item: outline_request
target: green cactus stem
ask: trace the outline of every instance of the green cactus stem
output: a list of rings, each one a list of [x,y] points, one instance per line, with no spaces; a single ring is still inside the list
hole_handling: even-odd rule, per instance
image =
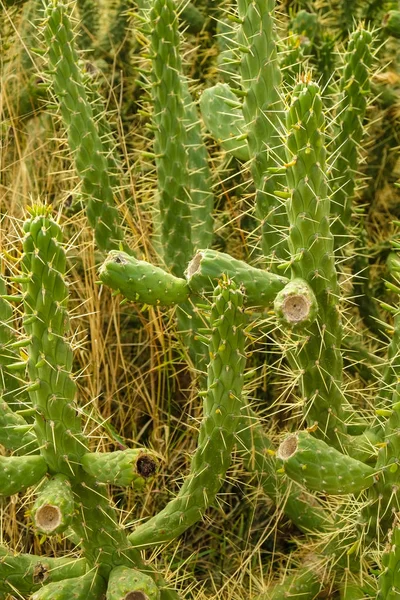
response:
[[[259,595],[257,600],[286,600],[287,598],[301,600],[311,600],[317,598],[322,586],[321,579],[318,575],[313,567],[301,567],[296,571],[285,575],[282,582],[271,586],[266,592]]]
[[[249,160],[250,156],[246,140],[246,125],[242,111],[242,107],[235,95],[227,84],[219,83],[218,84],[205,90],[202,94],[200,100],[200,106],[202,117],[206,127],[212,136],[222,149],[239,160],[244,162]]]
[[[284,148],[282,142],[282,130],[283,104],[280,94],[281,75],[279,66],[275,39],[276,35],[274,18],[275,0],[237,0],[238,16],[241,21],[238,33],[239,49],[243,51],[241,63],[241,79],[243,88],[246,93],[243,104],[243,113],[247,128],[247,138],[251,162],[252,175],[256,189],[256,216],[260,220],[262,235],[262,249],[265,257],[270,259],[271,255],[286,260],[286,235],[287,219],[280,199],[275,193],[285,181],[284,176],[271,172],[281,166],[284,159]]]
[[[83,469],[99,482],[104,483],[121,486],[128,486],[132,485],[136,488],[141,489],[145,484],[146,480],[153,476],[157,467],[157,463],[155,457],[150,453],[144,449],[129,449],[122,451],[116,451],[109,453],[91,453],[85,454],[82,458],[82,465]]]
[[[23,595],[30,594],[37,590],[45,583],[55,582],[66,579],[78,577],[84,575],[87,569],[87,564],[85,560],[72,557],[57,558],[41,557],[29,554],[15,554],[6,549],[4,546],[0,546],[0,591],[12,593],[16,591]]]
[[[20,415],[12,410],[6,402],[0,399],[0,443],[8,450],[12,450],[21,455],[35,453],[39,450],[36,437],[33,431],[33,425],[29,423]]]
[[[370,89],[370,69],[372,61],[371,47],[372,43],[372,36],[369,31],[359,28],[351,34],[344,59],[344,71],[341,78],[341,97],[337,109],[336,134],[332,151],[333,172],[331,200],[331,212],[335,219],[332,225],[332,232],[335,237],[335,247],[345,246],[348,242],[349,226],[351,222],[352,209],[359,159],[359,149],[365,130],[363,122],[365,116],[368,96]]]
[[[31,600],[71,600],[72,598],[78,600],[99,600],[106,591],[106,582],[101,576],[92,571],[86,574],[78,577],[50,583],[33,594]]]
[[[216,287],[214,292],[210,320],[211,337],[209,349],[211,359],[208,368],[207,389],[204,401],[204,416],[200,429],[198,447],[192,460],[190,472],[178,494],[162,511],[145,523],[139,526],[129,537],[130,542],[136,547],[162,543],[175,538],[199,520],[213,501],[222,484],[231,460],[231,454],[240,420],[242,404],[241,398],[245,360],[244,348],[245,340],[244,330],[245,316],[243,312],[243,294],[232,281],[224,280]]]
[[[183,21],[186,27],[185,27],[190,33],[195,34],[200,33],[204,26],[206,21],[204,16],[200,10],[191,2],[187,2],[179,14],[180,19]]]
[[[377,597],[377,600],[394,600],[398,598],[400,593],[400,572],[399,568],[400,558],[400,526],[397,514],[392,529],[389,534],[388,538],[388,546],[382,557],[382,563],[384,570],[378,580],[379,589]]]
[[[328,196],[325,170],[324,119],[318,86],[306,78],[294,90],[292,104],[287,115],[287,177],[290,197],[287,203],[287,211],[290,224],[289,245],[292,258],[290,264],[293,278],[301,278],[309,284],[315,295],[318,305],[318,318],[307,330],[307,337],[290,359],[294,369],[302,369],[301,387],[304,400],[304,413],[310,426],[318,425],[317,435],[328,440],[335,446],[339,446],[338,437],[346,428],[343,406],[345,402],[341,389],[343,361],[340,351],[342,335],[342,326],[337,304],[339,293],[333,250],[333,237],[329,228],[330,202]]]
[[[152,67],[151,74],[152,86],[151,90],[154,107],[152,119],[155,127],[155,137],[154,146],[159,192],[159,206],[161,226],[161,240],[164,262],[175,276],[182,276],[187,263],[192,255],[190,202],[187,153],[185,148],[186,142],[185,113],[181,80],[182,69],[179,48],[180,42],[176,6],[174,0],[154,0],[150,12]]]
[[[48,59],[52,71],[54,90],[60,103],[63,122],[67,129],[68,141],[74,157],[76,169],[82,181],[82,194],[85,200],[88,219],[95,232],[96,243],[100,249],[106,251],[118,247],[123,238],[117,210],[114,205],[114,196],[110,174],[113,165],[109,161],[105,153],[105,148],[94,120],[93,110],[88,98],[83,82],[83,75],[80,69],[68,13],[62,0],[58,0],[46,8],[46,22],[44,34],[48,49]]]
[[[363,588],[356,584],[347,582],[340,587],[340,600],[365,600],[366,596],[368,598]]]
[[[47,481],[40,491],[32,509],[32,518],[36,529],[41,532],[50,535],[63,532],[71,523],[75,509],[74,498],[72,493],[70,481],[63,475],[57,475]]]
[[[211,291],[218,280],[225,274],[236,283],[244,287],[246,294],[246,304],[251,307],[260,306],[269,306],[273,301],[278,293],[289,282],[286,278],[263,270],[252,267],[243,261],[234,258],[227,254],[210,249],[198,251],[191,261],[185,273],[189,287],[193,293],[201,294]]]
[[[348,456],[344,455],[321,440],[312,436],[306,430],[296,434],[292,434],[285,439],[278,448],[277,457],[283,467],[286,474],[295,481],[304,485],[307,489],[324,493],[339,495],[359,492],[372,486],[375,481],[374,475],[376,471],[372,468]]]
[[[107,589],[106,600],[159,600],[160,596],[160,592],[152,579],[147,575],[136,570],[123,567],[118,567],[111,571]]]
[[[135,302],[139,302],[151,305],[158,305],[169,306],[183,302],[188,299],[190,290],[186,281],[168,273],[162,269],[144,261],[140,261],[121,251],[111,251],[99,272],[100,280],[112,289],[118,291],[128,299]]]
[[[181,82],[184,105],[186,137],[186,146],[188,162],[188,170],[190,194],[191,236],[193,251],[210,246],[213,238],[213,219],[214,197],[212,189],[212,175],[208,160],[209,160],[207,148],[203,141],[201,126],[196,105],[190,93],[187,81],[181,77]]]
[[[78,43],[80,47],[90,50],[92,49],[99,30],[100,22],[100,10],[98,0],[77,0],[77,3],[81,20],[81,30],[78,39]]]
[[[396,38],[400,38],[400,10],[391,10],[384,16],[382,24],[386,33]]]
[[[40,456],[18,456],[8,457],[0,456],[0,495],[5,496],[10,496],[38,483],[43,478],[47,471],[47,465],[44,459]]]
[[[274,310],[278,319],[285,325],[294,329],[310,326],[316,319],[318,310],[318,305],[313,291],[309,284],[303,280],[298,278],[290,281],[277,295],[274,302]]]
[[[25,222],[24,227],[25,236],[23,244],[24,255],[22,261],[22,270],[26,278],[23,284],[25,314],[24,327],[31,341],[28,351],[28,370],[31,382],[30,391],[31,402],[36,411],[35,430],[42,454],[53,474],[62,473],[68,477],[76,472],[80,458],[87,450],[81,431],[81,420],[74,401],[76,390],[75,381],[71,378],[72,352],[63,337],[68,323],[66,308],[68,293],[63,277],[66,263],[65,254],[61,244],[62,236],[60,227],[50,218],[50,207],[38,206],[32,208],[32,218]]]

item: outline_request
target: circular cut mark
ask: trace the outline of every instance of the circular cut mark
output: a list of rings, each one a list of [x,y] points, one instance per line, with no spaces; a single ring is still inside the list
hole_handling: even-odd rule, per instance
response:
[[[147,595],[142,591],[132,591],[125,595],[124,600],[149,600]]]
[[[58,528],[62,521],[62,515],[60,510],[57,506],[49,505],[44,505],[36,511],[35,520],[36,526],[42,530],[46,532],[51,532]]]
[[[297,436],[295,435],[291,435],[287,438],[281,443],[278,449],[277,453],[277,457],[283,460],[287,460],[296,453],[298,445]]]
[[[306,296],[297,294],[288,296],[284,301],[282,307],[282,311],[285,318],[288,322],[293,323],[298,323],[303,321],[307,319],[309,315],[311,305],[309,300]]]
[[[154,459],[149,455],[143,454],[137,459],[136,464],[137,473],[143,477],[147,478],[151,476],[155,473],[156,469],[156,463]]]

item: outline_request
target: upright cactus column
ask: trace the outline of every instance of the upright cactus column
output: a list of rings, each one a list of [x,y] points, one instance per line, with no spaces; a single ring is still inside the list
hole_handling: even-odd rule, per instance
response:
[[[95,232],[96,243],[101,250],[110,250],[118,247],[123,238],[123,232],[120,226],[118,212],[115,206],[112,175],[114,164],[106,155],[107,148],[103,143],[94,119],[93,110],[84,87],[83,78],[78,62],[78,56],[75,49],[73,35],[67,10],[63,0],[53,0],[46,10],[46,20],[44,35],[48,49],[48,57],[51,68],[55,93],[60,103],[63,121],[67,129],[68,141],[74,156],[76,169],[82,181],[82,192],[86,205],[88,219]]]
[[[305,78],[294,90],[292,103],[287,116],[287,178],[291,197],[287,202],[287,212],[290,225],[289,246],[292,258],[291,263],[292,277],[302,279],[309,284],[316,297],[318,308],[317,320],[305,329],[304,337],[291,359],[294,366],[302,371],[301,388],[304,404],[304,414],[309,425],[317,427],[316,435],[330,441],[335,446],[340,445],[340,434],[345,432],[345,416],[343,412],[343,398],[341,390],[342,372],[342,359],[340,351],[342,328],[338,306],[339,289],[333,254],[333,238],[329,227],[330,201],[327,195],[324,138],[324,119],[318,86]]]
[[[151,74],[152,82],[152,97],[154,105],[153,120],[155,127],[155,149],[159,194],[159,204],[161,228],[161,240],[165,263],[174,275],[181,276],[192,254],[190,200],[187,154],[185,148],[186,141],[185,118],[181,80],[181,63],[177,12],[174,0],[153,0],[150,13],[152,68]]]
[[[335,237],[335,247],[344,246],[349,240],[349,227],[351,222],[352,208],[357,172],[359,156],[359,147],[365,131],[363,124],[366,110],[368,94],[370,90],[370,68],[372,61],[371,47],[372,41],[372,34],[365,29],[359,28],[351,34],[346,52],[344,70],[341,80],[341,99],[337,109],[336,136],[334,142],[331,205],[332,215],[336,217],[332,225],[332,232]]]
[[[262,237],[262,249],[267,261],[274,255],[281,259],[286,259],[286,230],[287,220],[283,204],[276,192],[280,190],[285,181],[284,177],[276,174],[277,167],[281,167],[284,157],[284,149],[281,139],[282,134],[283,104],[279,91],[281,76],[276,49],[274,17],[275,0],[238,0],[238,12],[241,23],[238,33],[238,41],[243,54],[241,62],[241,75],[242,85],[246,93],[243,105],[243,114],[246,122],[252,173],[256,190],[256,216],[260,220]]]

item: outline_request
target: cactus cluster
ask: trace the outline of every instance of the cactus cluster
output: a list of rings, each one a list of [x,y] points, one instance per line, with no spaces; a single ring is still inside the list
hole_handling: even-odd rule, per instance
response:
[[[1,209],[0,338],[0,493],[5,521],[14,504],[25,507],[14,523],[24,532],[16,539],[6,525],[0,543],[0,598],[42,600],[175,600],[182,597],[278,600],[282,598],[383,599],[399,595],[399,400],[400,280],[398,190],[399,102],[398,45],[400,13],[397,2],[234,0],[229,1],[121,0],[108,7],[96,0],[9,0],[0,19],[5,48],[2,76],[4,204]],[[78,299],[98,307],[99,322],[117,342],[98,348],[103,332],[80,318],[81,331],[70,331]],[[91,345],[94,356],[118,354],[118,368],[91,358],[77,377],[77,363]],[[38,171],[33,158],[42,143],[48,150]],[[103,390],[108,384],[114,392],[107,412]],[[80,382],[97,377],[98,388]],[[17,65],[24,71],[19,81],[14,75]],[[202,556],[198,539],[210,548]],[[16,164],[19,177],[9,177]],[[13,48],[24,48],[19,59]]]

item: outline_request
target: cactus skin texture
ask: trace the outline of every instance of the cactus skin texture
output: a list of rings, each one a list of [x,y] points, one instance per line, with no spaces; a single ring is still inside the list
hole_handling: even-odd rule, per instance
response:
[[[37,451],[37,439],[33,432],[33,425],[27,423],[23,417],[12,410],[4,400],[0,400],[0,442],[7,450],[14,450],[18,455],[30,454]]]
[[[69,145],[74,156],[76,169],[82,181],[82,194],[85,200],[88,220],[94,230],[96,243],[100,249],[106,251],[118,247],[123,238],[123,234],[119,224],[119,216],[114,204],[113,192],[109,173],[112,166],[105,155],[105,149],[93,117],[93,111],[83,84],[83,76],[78,65],[78,57],[75,50],[72,30],[66,8],[62,0],[57,0],[57,2],[50,4],[46,10],[46,23],[44,35],[48,48],[48,58],[53,74],[54,91],[60,103],[63,121],[67,131]]]
[[[400,594],[400,571],[399,567],[400,561],[400,526],[397,514],[389,537],[388,547],[382,558],[382,563],[384,570],[378,579],[379,589],[377,597],[377,600],[394,600],[398,598]]]
[[[292,258],[291,263],[292,278],[300,278],[306,281],[313,290],[318,303],[318,319],[307,330],[307,339],[297,352],[293,362],[295,368],[303,369],[302,390],[305,404],[304,413],[307,417],[307,422],[313,426],[318,423],[317,435],[329,439],[332,444],[338,446],[338,435],[346,430],[342,405],[344,401],[341,389],[343,360],[340,351],[342,327],[337,305],[339,290],[333,252],[333,238],[329,226],[330,202],[328,197],[325,170],[324,119],[318,85],[306,79],[294,88],[292,104],[287,115],[287,157],[287,179],[291,196],[287,202],[287,211],[290,224],[289,245]]]
[[[39,531],[48,535],[63,532],[70,525],[75,509],[74,498],[71,489],[71,485],[68,479],[63,475],[57,475],[45,483],[38,496],[32,509],[32,515],[35,527]]]
[[[82,468],[99,482],[122,486],[128,486],[133,484],[135,488],[139,489],[143,487],[146,480],[154,474],[156,469],[156,462],[154,457],[144,449],[130,449],[122,451],[115,451],[111,453],[91,453],[85,454],[82,458]]]
[[[271,174],[270,170],[281,166],[284,156],[284,148],[280,141],[283,106],[279,91],[281,76],[276,49],[274,16],[275,0],[238,0],[238,12],[241,23],[238,33],[238,40],[241,48],[245,49],[241,62],[241,75],[242,85],[246,93],[243,105],[243,113],[247,128],[247,136],[253,178],[256,189],[256,216],[260,220],[262,231],[262,251],[269,260],[272,254],[279,258],[286,259],[286,240],[281,229],[286,227],[287,221],[281,201],[274,193],[284,182],[282,175]]]
[[[311,600],[318,597],[321,587],[321,583],[320,579],[313,569],[309,567],[298,568],[297,572],[286,575],[283,583],[279,583],[273,586],[264,593],[260,594],[256,600],[286,600],[287,598],[301,600]]]
[[[0,592],[7,592],[11,593],[17,590],[21,594],[30,594],[40,588],[44,584],[81,576],[85,574],[88,565],[84,559],[68,558],[58,558],[40,557],[28,554],[22,554],[16,555],[0,545]]]
[[[281,323],[289,327],[297,329],[311,325],[316,320],[318,309],[318,304],[312,289],[303,279],[292,279],[277,295],[274,302],[274,310]]]
[[[92,571],[84,575],[74,578],[48,584],[38,591],[33,594],[31,600],[69,600],[73,599],[80,600],[99,600],[106,591],[106,581],[100,576]]]
[[[348,229],[351,221],[352,207],[358,164],[358,150],[364,134],[363,120],[365,116],[367,103],[367,97],[370,90],[370,69],[372,61],[371,47],[372,43],[372,36],[370,32],[361,28],[351,34],[346,51],[344,71],[341,80],[341,99],[337,109],[337,130],[333,148],[334,163],[331,200],[331,214],[337,218],[332,224],[332,232],[335,237],[335,246],[340,247],[349,242]]]
[[[9,496],[21,491],[39,482],[47,472],[47,465],[44,459],[40,456],[18,456],[8,457],[0,456],[0,495],[5,496]]]
[[[173,0],[155,0],[150,11],[152,66],[152,96],[154,105],[153,122],[155,129],[155,140],[154,144],[159,192],[159,206],[161,221],[161,240],[165,263],[174,275],[181,276],[192,254],[190,201],[188,185],[188,164],[186,150],[185,114],[180,74],[182,69],[179,51],[179,35],[176,8]]]
[[[149,576],[136,570],[123,567],[116,567],[110,574],[107,590],[106,600],[123,600],[132,598],[132,600],[159,600],[160,594],[157,587]]]
[[[367,465],[348,456],[344,455],[321,440],[313,437],[306,431],[291,435],[283,441],[278,450],[277,457],[282,464],[285,472],[289,477],[305,486],[309,490],[338,495],[356,493],[373,485],[375,470]]]
[[[244,286],[246,294],[246,306],[269,306],[274,300],[276,295],[288,282],[287,278],[263,270],[252,267],[243,261],[234,258],[227,254],[210,249],[198,251],[189,264],[185,273],[189,287],[193,293],[201,294],[212,290],[217,281],[225,274],[236,283]]]
[[[109,287],[122,293],[126,298],[135,302],[140,302],[151,305],[158,305],[169,306],[186,301],[190,292],[187,283],[184,279],[173,276],[162,269],[144,261],[138,260],[121,251],[111,251],[99,272],[100,280]]]
[[[210,320],[211,338],[209,346],[210,362],[208,367],[207,388],[204,403],[204,415],[200,430],[197,450],[192,460],[190,472],[178,494],[161,512],[139,527],[129,536],[129,541],[136,547],[165,542],[173,539],[199,520],[213,501],[222,484],[231,460],[231,454],[240,420],[242,403],[241,398],[245,360],[244,348],[245,342],[244,330],[245,316],[243,312],[243,294],[232,281],[224,280],[214,290]]]
[[[216,141],[220,144],[221,148],[236,158],[241,161],[248,161],[250,156],[246,140],[246,135],[245,131],[246,125],[241,108],[237,98],[228,85],[223,83],[218,84],[205,90],[202,94],[200,100],[200,107],[203,119],[206,127]]]

